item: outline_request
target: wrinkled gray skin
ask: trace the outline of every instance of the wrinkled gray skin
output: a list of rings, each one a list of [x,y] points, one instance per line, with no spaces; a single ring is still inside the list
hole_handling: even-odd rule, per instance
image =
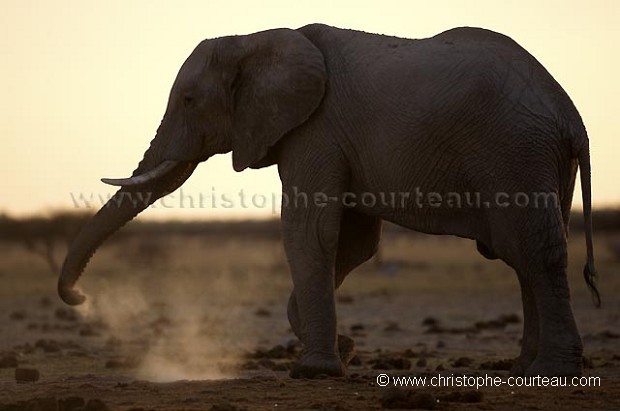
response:
[[[383,219],[425,233],[454,235],[476,240],[479,251],[487,258],[500,258],[517,271],[523,299],[524,327],[522,349],[512,372],[530,375],[580,375],[582,346],[571,309],[566,274],[568,221],[577,168],[581,167],[588,254],[586,279],[594,277],[590,217],[590,171],[588,138],[580,117],[566,93],[534,58],[508,37],[483,29],[457,28],[425,40],[411,40],[338,29],[322,25],[310,25],[297,30],[279,29],[248,35],[202,41],[182,66],[172,88],[165,117],[133,176],[145,173],[167,159],[180,161],[170,172],[151,182],[120,188],[117,197],[138,193],[152,193],[151,202],[182,185],[199,163],[218,153],[232,152],[235,171],[277,164],[284,192],[292,199],[301,191],[310,195],[310,206],[289,204],[281,210],[284,244],[294,284],[287,311],[293,330],[305,345],[304,353],[290,375],[309,378],[320,374],[342,376],[353,349],[349,338],[337,335],[334,292],[349,272],[375,254]],[[73,288],[94,251],[107,237],[149,205],[134,208],[128,200],[118,207],[112,200],[84,227],[67,254],[59,282],[59,294],[69,304],[80,304],[85,298]],[[550,192],[557,196],[557,204],[539,207],[436,207],[417,204],[413,195],[405,204],[361,204],[360,193],[415,193],[416,186],[421,193],[480,192],[483,198],[492,199],[495,192],[516,193]],[[335,197],[346,195],[347,208],[338,201],[313,203],[313,192]],[[352,193],[357,195],[357,205],[351,206]]]

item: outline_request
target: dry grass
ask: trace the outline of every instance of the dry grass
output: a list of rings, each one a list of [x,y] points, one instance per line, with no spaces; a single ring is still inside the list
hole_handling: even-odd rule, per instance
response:
[[[37,368],[41,373],[41,386],[14,386],[12,369],[0,369],[0,403],[44,395],[49,387],[62,387],[63,392],[84,395],[83,385],[89,385],[88,395],[119,405],[120,391],[113,385],[126,382],[125,376],[151,381],[210,380],[227,393],[205,395],[206,404],[220,398],[244,404],[252,397],[259,409],[272,409],[261,390],[255,395],[247,392],[248,372],[239,369],[248,353],[294,339],[286,318],[286,305],[292,285],[281,242],[275,240],[224,234],[220,238],[178,235],[165,236],[131,237],[101,247],[78,284],[90,297],[88,305],[74,310],[62,305],[55,293],[57,274],[50,272],[46,262],[19,246],[0,244],[0,330],[0,354],[7,350],[18,353],[20,365]],[[503,314],[521,314],[519,289],[515,274],[503,262],[486,260],[477,253],[474,242],[457,238],[391,234],[384,236],[381,267],[370,261],[353,272],[338,291],[339,332],[351,335],[353,325],[364,330],[353,336],[364,361],[386,352],[402,353],[406,348],[429,353],[428,364],[411,372],[433,372],[440,365],[448,367],[458,357],[469,356],[475,363],[468,372],[476,372],[478,364],[490,359],[515,357],[522,324],[511,324],[504,329],[452,334],[428,334],[421,321],[432,316],[447,328],[470,329],[477,321],[494,319]],[[617,325],[620,320],[620,278],[614,274],[620,269],[620,261],[607,246],[616,236],[611,233],[595,237],[595,247],[604,307],[599,310],[593,308],[580,272],[586,257],[583,235],[574,235],[569,242],[569,276],[576,319],[584,340],[585,354],[595,365],[594,373],[616,381],[618,373]],[[181,383],[166,393],[167,404],[159,403],[155,393],[173,386],[132,383],[137,391],[123,390],[123,403],[162,409],[177,409],[183,390],[196,391],[190,383]],[[262,387],[298,407],[313,398],[322,397],[321,383],[287,381],[273,388],[265,378]],[[378,408],[380,391],[368,385],[375,373],[367,364],[353,371],[369,374],[355,390],[366,394],[366,402],[360,403],[356,397],[342,409]],[[40,339],[54,340],[62,347],[58,352],[46,353],[32,347]],[[489,405],[513,410],[496,391],[490,391]],[[285,372],[262,368],[254,373],[284,379]],[[351,381],[328,383],[349,394]],[[514,401],[540,402],[524,393]],[[554,403],[557,393],[548,391],[545,404]],[[601,393],[586,391],[585,403],[592,395],[601,398]],[[247,378],[228,382],[220,379],[241,376]],[[289,396],[290,386],[297,387],[299,394]],[[207,394],[211,383],[205,382],[200,389]],[[198,401],[192,409],[205,409]],[[333,398],[330,407],[342,399]]]
[[[209,297],[210,304],[220,300],[239,304],[258,303],[270,304],[285,301],[291,288],[291,282],[282,245],[279,241],[250,239],[232,236],[217,240],[177,235],[168,237],[135,238],[102,247],[92,260],[79,284],[87,292],[100,294],[106,287],[135,287],[154,297],[167,293],[171,284],[186,285],[187,298]],[[340,292],[357,296],[377,294],[383,292],[416,295],[429,293],[450,295],[455,292],[482,294],[488,289],[503,292],[513,293],[519,289],[513,270],[500,261],[488,261],[478,254],[472,241],[451,237],[411,235],[385,237],[382,243],[383,262],[380,268],[371,261],[358,268],[346,279]],[[54,296],[57,274],[51,272],[43,260],[34,257],[19,246],[0,245],[0,253],[3,263],[0,269],[0,297],[5,299],[47,295]],[[613,247],[618,237],[615,233],[595,237],[595,251],[603,295],[618,295],[620,283],[613,274],[620,268],[620,263]],[[580,235],[571,237],[569,244],[569,276],[574,295],[580,298],[588,294],[580,275],[585,259],[585,243]]]

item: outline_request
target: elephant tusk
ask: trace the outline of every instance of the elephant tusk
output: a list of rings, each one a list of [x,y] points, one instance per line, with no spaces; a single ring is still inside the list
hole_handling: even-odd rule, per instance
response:
[[[102,178],[101,181],[107,184],[115,186],[131,186],[136,185],[143,184],[152,180],[158,178],[167,173],[179,163],[178,161],[170,160],[165,160],[156,167],[149,171],[139,175],[127,178],[116,179],[106,178]]]

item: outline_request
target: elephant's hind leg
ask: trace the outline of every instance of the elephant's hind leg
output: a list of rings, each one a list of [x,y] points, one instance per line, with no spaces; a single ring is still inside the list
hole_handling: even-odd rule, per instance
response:
[[[338,250],[336,256],[335,268],[336,288],[341,285],[348,273],[371,258],[377,251],[380,240],[382,227],[382,221],[379,217],[370,216],[360,213],[353,209],[344,209],[342,215],[338,243]]]
[[[476,242],[476,246],[479,253],[484,257],[490,260],[493,260],[498,259],[498,256],[487,246],[482,242],[478,240]]]
[[[382,221],[380,218],[363,214],[358,212],[353,209],[345,209],[342,214],[339,234],[338,249],[336,256],[335,269],[335,285],[336,289],[340,287],[346,277],[351,271],[371,258],[377,251],[381,235],[382,227]],[[352,338],[338,334],[338,351],[343,364],[348,365],[355,355],[355,344]]]
[[[521,345],[521,351],[519,356],[516,360],[511,370],[511,375],[519,376],[523,376],[536,357],[538,352],[539,334],[539,329],[538,312],[533,292],[523,273],[518,273],[519,283],[520,283],[523,309],[523,335]]]
[[[525,335],[524,343],[532,344],[536,342],[532,328],[536,326],[534,318],[538,319],[538,346],[535,358],[525,371],[525,375],[565,376],[581,374],[582,352],[582,344],[571,309],[568,283],[566,278],[567,256],[567,247],[562,218],[558,209],[546,210],[527,210],[525,220],[520,221],[521,231],[518,236],[521,258],[516,268],[519,273],[523,273],[521,281],[524,292]],[[531,347],[525,347],[523,362],[529,361],[533,351]],[[533,296],[537,316],[529,299]]]

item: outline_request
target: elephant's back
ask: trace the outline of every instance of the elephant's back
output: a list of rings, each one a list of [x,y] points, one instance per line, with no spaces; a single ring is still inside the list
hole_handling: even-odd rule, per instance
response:
[[[355,153],[353,164],[376,164],[377,169],[387,164],[386,177],[409,169],[411,175],[425,175],[436,168],[434,164],[452,164],[451,168],[442,174],[446,180],[463,181],[463,175],[471,175],[471,181],[477,181],[487,174],[476,170],[475,164],[493,164],[498,171],[507,164],[531,165],[540,160],[558,155],[557,163],[564,161],[572,146],[560,131],[563,123],[576,123],[580,121],[571,100],[560,86],[536,59],[509,37],[489,30],[466,27],[452,29],[427,39],[413,40],[315,25],[302,29],[324,54],[329,73],[329,89],[323,104],[325,113],[334,113],[333,124],[341,125],[344,145],[369,149]]]
[[[508,46],[518,45],[513,39],[506,35],[483,28],[471,27],[458,27],[456,28],[450,29],[431,37],[433,39],[446,42],[450,42],[454,44],[465,43],[463,42],[471,43],[502,44]]]

